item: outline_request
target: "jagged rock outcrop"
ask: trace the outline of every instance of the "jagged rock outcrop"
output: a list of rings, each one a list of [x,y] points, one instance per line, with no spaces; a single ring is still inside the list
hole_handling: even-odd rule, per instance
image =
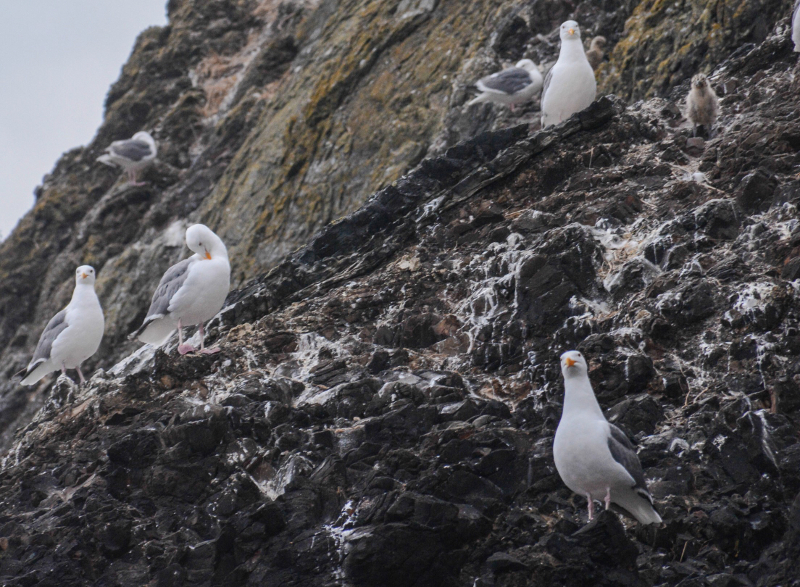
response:
[[[381,68],[402,61],[401,44],[457,27],[451,9],[467,22],[492,14],[497,29],[468,47],[510,59],[522,39],[531,55],[554,48],[535,36],[562,18],[560,3],[535,2],[510,9],[491,4],[406,3],[373,3],[348,21],[329,4],[170,2],[171,28],[145,32],[109,99],[109,117],[92,146],[66,155],[44,186],[36,208],[3,246],[7,254],[35,242],[45,262],[31,250],[11,269],[2,255],[2,334],[10,370],[35,340],[35,322],[69,293],[59,272],[90,258],[101,270],[97,288],[109,314],[110,342],[88,387],[45,383],[30,396],[4,383],[5,456],[0,467],[0,580],[6,585],[533,585],[791,585],[800,571],[800,438],[800,333],[796,279],[800,274],[797,61],[783,23],[755,45],[731,53],[711,77],[722,99],[717,131],[698,152],[673,102],[658,97],[629,107],[620,97],[606,96],[559,127],[536,130],[534,105],[517,122],[489,107],[463,113],[464,88],[441,90],[451,100],[415,123],[435,134],[424,158],[415,154],[377,181],[385,157],[302,150],[312,134],[323,144],[357,114]],[[227,235],[239,256],[239,286],[208,332],[225,351],[215,356],[177,356],[173,347],[137,350],[121,342],[166,263],[180,257],[184,219],[235,217],[240,196],[266,209],[264,190],[286,166],[264,142],[280,133],[281,141],[298,140],[291,152],[295,194],[311,189],[299,176],[346,174],[361,165],[361,183],[335,213],[355,211],[309,235],[329,219],[299,212],[306,197],[265,219],[233,225]],[[571,495],[556,476],[551,447],[563,392],[557,357],[568,346],[586,353],[597,397],[611,419],[633,437],[665,525],[658,530],[638,528],[608,513],[585,527],[585,500]],[[91,164],[94,146],[155,120],[172,125],[161,138],[175,137],[144,189],[111,185],[115,176]],[[340,60],[332,77],[293,70],[302,54],[345,42],[361,60]],[[257,256],[260,239],[293,239],[309,242],[280,259]],[[303,101],[291,84],[318,92],[292,125],[319,125],[289,132],[275,121]],[[626,7],[606,11],[580,3],[577,13],[596,11],[598,26],[627,19]],[[371,22],[374,37],[359,38],[358,22]],[[396,96],[389,77],[379,91]],[[367,73],[360,64],[378,48]],[[339,80],[320,87],[301,80]],[[25,272],[38,268],[39,285]]]
[[[486,131],[539,120],[534,102],[518,117],[493,106],[464,107],[470,97],[469,83],[506,62],[528,56],[547,66],[558,53],[557,25],[571,14],[584,24],[585,35],[604,34],[616,48],[599,77],[601,94],[610,89],[623,96],[633,95],[647,74],[661,95],[683,79],[682,74],[663,76],[632,62],[622,48],[641,36],[641,14],[666,26],[676,11],[672,4],[576,2],[573,7],[554,0],[507,2],[487,0],[462,4],[432,0],[384,0],[337,2],[330,0],[235,0],[169,0],[169,25],[142,33],[120,77],[108,92],[106,118],[90,145],[66,153],[36,191],[36,205],[0,247],[0,356],[6,366],[0,389],[0,446],[6,446],[15,429],[29,421],[43,400],[43,386],[33,395],[21,391],[9,377],[25,364],[46,321],[68,301],[72,269],[83,262],[98,269],[98,289],[107,314],[106,342],[86,368],[111,365],[137,348],[125,338],[140,323],[151,293],[164,269],[184,256],[180,233],[190,222],[205,221],[227,242],[231,252],[234,282],[240,286],[272,267],[326,224],[359,208],[370,194],[398,179],[422,159]],[[705,68],[749,41],[759,41],[787,9],[773,4],[759,8],[756,21],[746,20],[756,2],[742,0],[736,7],[702,12],[701,2],[689,12],[704,14],[703,27],[681,27],[681,42],[689,43],[688,54]],[[148,173],[149,186],[133,188],[118,180],[118,173],[94,161],[111,140],[128,137],[140,129],[151,130],[159,142],[159,164]],[[669,33],[635,46],[654,52],[644,63],[669,50]],[[713,51],[706,51],[708,30],[727,24],[732,10],[738,24],[732,33],[713,34]],[[695,66],[684,60],[679,73]]]

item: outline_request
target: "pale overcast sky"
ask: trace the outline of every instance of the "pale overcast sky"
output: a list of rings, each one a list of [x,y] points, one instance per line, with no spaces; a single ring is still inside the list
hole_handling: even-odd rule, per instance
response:
[[[165,0],[0,0],[0,155],[0,238],[5,238],[34,202],[33,190],[64,151],[89,143],[102,121],[104,99],[110,85],[117,79],[139,33],[150,25],[166,25]]]

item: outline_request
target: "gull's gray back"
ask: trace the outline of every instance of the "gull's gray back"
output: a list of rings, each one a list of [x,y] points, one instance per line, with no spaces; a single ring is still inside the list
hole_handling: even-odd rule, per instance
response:
[[[162,278],[153,296],[152,301],[145,320],[153,316],[162,316],[167,314],[171,300],[185,282],[188,276],[189,269],[195,259],[191,257],[176,264],[169,268]]]
[[[611,435],[609,436],[608,443],[611,454],[615,461],[622,465],[635,481],[634,489],[642,489],[647,492],[646,482],[639,459],[634,447],[625,433],[613,424],[609,423]]]
[[[555,66],[554,66],[549,69],[547,74],[546,74],[543,86],[541,101],[543,103],[549,86],[552,78],[552,73]]]
[[[481,83],[487,88],[511,95],[521,91],[532,83],[532,79],[530,74],[526,69],[513,67],[491,75],[481,79]]]
[[[33,365],[39,362],[49,360],[50,358],[53,343],[62,331],[67,328],[68,324],[66,320],[66,308],[57,313],[48,323],[41,335],[32,359],[29,365]]]
[[[145,141],[130,139],[116,142],[110,146],[111,152],[115,155],[137,162],[152,154],[151,146]]]

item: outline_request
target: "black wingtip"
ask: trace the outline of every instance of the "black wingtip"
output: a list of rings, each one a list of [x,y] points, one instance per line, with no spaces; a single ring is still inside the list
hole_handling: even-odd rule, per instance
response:
[[[651,507],[654,503],[652,495],[648,491],[643,488],[639,487],[640,488],[635,488],[635,493],[636,493],[641,497],[648,501],[650,503]]]
[[[128,335],[128,339],[132,341],[136,340],[143,332],[154,320],[162,318],[164,314],[157,314],[146,317],[142,325],[135,331]]]

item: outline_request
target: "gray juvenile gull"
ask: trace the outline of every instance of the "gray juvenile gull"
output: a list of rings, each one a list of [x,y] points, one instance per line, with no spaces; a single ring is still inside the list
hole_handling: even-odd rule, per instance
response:
[[[483,102],[492,102],[509,106],[513,112],[515,106],[531,99],[543,87],[543,77],[537,66],[529,59],[523,59],[517,63],[515,67],[508,68],[485,77],[474,84],[482,93],[468,103],[468,107]]]
[[[575,113],[587,108],[594,100],[596,95],[596,83],[593,70],[587,59],[580,37],[580,30],[576,21],[566,21],[560,28],[561,45],[558,60],[548,73],[545,79],[541,102],[542,118],[542,127],[560,123]]]
[[[138,173],[155,159],[157,152],[157,147],[154,139],[149,133],[142,131],[135,134],[131,139],[115,141],[111,143],[102,156],[96,160],[112,167],[120,166],[127,174],[129,181],[133,185],[144,185],[136,181]]]
[[[553,450],[556,469],[568,488],[588,499],[589,520],[594,517],[594,500],[604,501],[606,510],[612,505],[635,518],[642,524],[658,524],[663,521],[653,507],[653,500],[648,490],[640,462],[634,448],[623,431],[606,420],[596,399],[589,379],[586,361],[578,351],[568,351],[561,355],[561,365],[565,386],[565,396],[562,415],[555,436]]]
[[[696,136],[697,132],[697,128],[700,124],[710,133],[712,127],[717,117],[718,109],[718,99],[713,89],[704,74],[696,74],[692,79],[691,88],[686,100],[686,116],[693,124],[693,135]]]
[[[76,268],[76,285],[70,303],[50,320],[41,335],[31,361],[27,367],[17,374],[24,377],[21,382],[25,386],[33,385],[50,372],[60,370],[65,376],[67,369],[76,369],[81,383],[85,383],[85,379],[80,369],[80,364],[95,353],[99,347],[104,331],[104,316],[94,288],[95,280],[95,271],[91,266],[86,265]]]
[[[220,238],[204,224],[194,224],[186,230],[186,245],[196,254],[169,268],[162,278],[155,292],[149,309],[142,325],[131,337],[155,345],[162,345],[176,328],[179,334],[179,354],[196,351],[194,347],[183,342],[182,327],[199,324],[200,340],[200,352],[207,355],[219,352],[220,348],[208,349],[204,347],[204,323],[216,315],[222,307],[230,287],[230,266],[226,247]]]
[[[587,60],[593,69],[597,69],[604,57],[604,50],[608,40],[603,36],[596,36],[591,40],[590,49],[586,53]]]
[[[800,52],[800,0],[796,0],[794,6],[792,18],[792,38],[794,45],[794,52]]]

